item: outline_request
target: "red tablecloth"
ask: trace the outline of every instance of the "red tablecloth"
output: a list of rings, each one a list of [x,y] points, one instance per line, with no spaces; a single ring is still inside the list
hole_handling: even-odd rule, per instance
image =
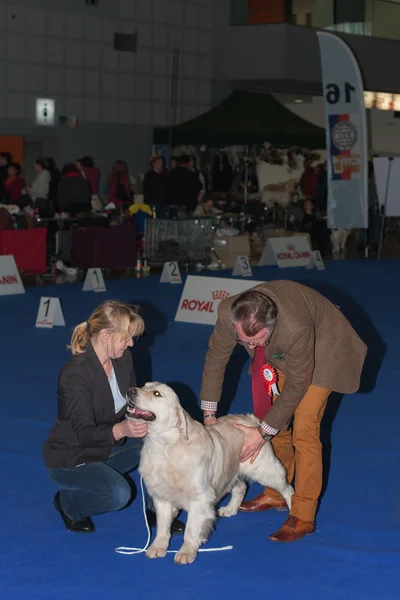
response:
[[[97,227],[75,227],[72,229],[71,266],[84,269],[91,268],[127,268],[136,266],[136,231],[134,225],[120,225],[107,228]]]
[[[47,269],[46,254],[46,240],[47,230],[44,228],[35,228],[31,229],[11,230],[0,230],[0,255],[13,255],[18,269],[22,269],[34,273],[45,273]]]

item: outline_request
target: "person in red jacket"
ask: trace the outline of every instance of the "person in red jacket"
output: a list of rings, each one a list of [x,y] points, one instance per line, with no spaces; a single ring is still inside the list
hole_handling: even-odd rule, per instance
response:
[[[304,171],[300,179],[300,188],[305,198],[310,198],[312,201],[315,197],[316,191],[316,184],[317,178],[315,169],[312,165],[312,161],[308,160],[304,160]]]
[[[127,165],[124,161],[118,160],[113,165],[112,173],[107,180],[108,196],[108,203],[113,202],[118,207],[131,204],[132,197]]]
[[[100,170],[95,166],[93,158],[88,156],[85,156],[76,162],[76,166],[81,173],[84,178],[88,181],[91,191],[91,196],[98,196],[99,192],[100,174]]]
[[[19,205],[23,190],[25,186],[25,182],[21,176],[21,165],[17,163],[12,163],[8,165],[8,177],[3,181],[4,188],[9,199],[9,203],[12,204]]]

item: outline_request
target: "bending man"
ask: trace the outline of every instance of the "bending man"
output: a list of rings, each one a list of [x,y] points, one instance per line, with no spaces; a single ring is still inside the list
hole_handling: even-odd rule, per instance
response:
[[[212,425],[216,419],[217,404],[220,399],[226,366],[236,344],[243,344],[253,358],[251,367],[254,414],[262,420],[259,428],[244,428],[246,436],[241,461],[254,460],[265,440],[271,440],[276,454],[286,468],[289,482],[295,481],[295,493],[292,499],[291,513],[279,531],[270,536],[271,540],[285,542],[295,541],[315,531],[315,516],[322,485],[322,449],[320,439],[320,425],[331,390],[345,394],[357,392],[359,386],[361,373],[366,353],[366,346],[337,307],[311,288],[290,281],[276,281],[262,284],[238,296],[228,298],[219,304],[218,319],[209,342],[209,349],[206,356],[200,396],[205,425]],[[283,498],[274,490],[266,488],[258,497],[241,505],[240,509],[246,513],[286,507]]]

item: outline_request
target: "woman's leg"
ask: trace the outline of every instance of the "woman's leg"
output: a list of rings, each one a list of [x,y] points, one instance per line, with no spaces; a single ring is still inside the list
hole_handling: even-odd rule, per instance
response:
[[[60,502],[65,513],[71,520],[75,521],[95,515],[118,510],[126,506],[131,498],[131,488],[125,477],[112,467],[102,462],[95,462],[68,469],[48,469],[50,477],[60,488]]]
[[[125,474],[136,468],[140,461],[140,453],[143,446],[143,439],[139,438],[127,438],[123,445],[112,447],[109,457],[105,462],[105,464],[111,467],[120,473]]]
[[[114,446],[111,451],[108,459],[105,463],[113,468],[121,474],[126,474],[138,466],[140,459],[140,454],[143,444],[143,440],[138,438],[127,438],[124,444],[120,446]],[[152,499],[145,490],[146,504],[146,509],[155,511]]]

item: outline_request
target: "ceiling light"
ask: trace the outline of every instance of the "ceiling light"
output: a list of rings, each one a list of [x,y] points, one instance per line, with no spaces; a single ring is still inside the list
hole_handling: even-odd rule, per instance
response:
[[[302,103],[305,101],[302,99],[298,99],[300,98],[296,99],[293,101],[296,103]]]

